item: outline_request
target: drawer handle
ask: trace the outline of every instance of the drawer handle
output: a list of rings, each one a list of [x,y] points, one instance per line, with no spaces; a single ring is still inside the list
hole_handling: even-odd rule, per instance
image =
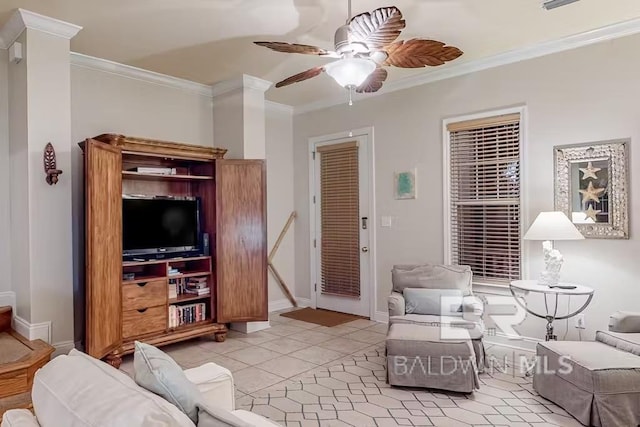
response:
[[[148,282],[141,282],[136,284],[140,287],[145,287],[143,286],[147,285]]]
[[[140,313],[143,313],[147,311],[148,308],[144,308],[142,309],[138,309],[136,310]]]

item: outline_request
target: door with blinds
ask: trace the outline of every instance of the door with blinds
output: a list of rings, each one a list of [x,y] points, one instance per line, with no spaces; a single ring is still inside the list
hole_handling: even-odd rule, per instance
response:
[[[315,237],[314,241],[316,272],[314,287],[317,308],[365,316],[369,316],[369,296],[370,292],[369,271],[369,216],[368,212],[369,176],[366,165],[367,153],[367,140],[365,136],[331,141],[316,144],[314,148],[315,192]]]

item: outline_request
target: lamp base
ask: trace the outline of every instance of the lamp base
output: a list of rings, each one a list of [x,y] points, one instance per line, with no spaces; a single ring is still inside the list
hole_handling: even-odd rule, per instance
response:
[[[560,276],[558,272],[548,271],[544,271],[540,273],[539,284],[549,286],[554,286],[558,285]]]
[[[563,257],[557,249],[554,249],[551,241],[545,241],[543,244],[543,250],[545,266],[545,271],[542,272],[540,276],[539,283],[543,285],[554,286],[559,284],[560,272],[563,262]]]

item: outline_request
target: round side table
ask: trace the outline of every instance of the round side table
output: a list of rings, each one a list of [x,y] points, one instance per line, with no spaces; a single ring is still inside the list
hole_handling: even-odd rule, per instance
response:
[[[542,318],[547,320],[545,341],[558,340],[554,332],[553,324],[554,320],[562,320],[570,318],[582,312],[588,306],[592,299],[594,294],[594,290],[586,286],[578,285],[567,283],[559,283],[560,286],[576,286],[572,289],[566,289],[539,284],[537,280],[518,280],[510,282],[510,290],[517,303],[529,313],[537,317]],[[566,314],[558,316],[558,299],[560,295],[573,296],[587,296],[585,303],[577,310]],[[541,293],[544,297],[546,314],[536,312],[528,308],[516,294],[517,290],[527,293]],[[555,297],[555,306],[552,313],[549,309],[548,296]]]

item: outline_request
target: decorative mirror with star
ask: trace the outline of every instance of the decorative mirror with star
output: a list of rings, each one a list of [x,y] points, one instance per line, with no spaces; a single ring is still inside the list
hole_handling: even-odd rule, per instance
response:
[[[628,192],[627,151],[630,140],[617,140],[585,144],[555,147],[555,210],[564,212],[582,233],[586,238],[628,239]]]

